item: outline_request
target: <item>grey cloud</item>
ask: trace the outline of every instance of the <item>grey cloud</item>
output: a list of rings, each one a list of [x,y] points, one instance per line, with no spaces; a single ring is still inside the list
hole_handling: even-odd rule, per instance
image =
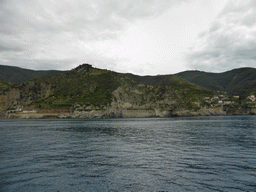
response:
[[[55,69],[62,70],[68,70],[77,65],[80,64],[76,59],[33,59],[18,57],[18,55],[10,57],[8,56],[7,55],[4,59],[6,60],[5,65],[14,66],[18,66],[24,68],[38,70],[36,69],[45,70],[57,70]]]
[[[255,67],[256,65],[256,4],[254,0],[247,0],[243,1],[231,1],[227,4],[225,9],[223,10],[209,29],[209,30],[204,32],[199,36],[196,44],[190,49],[187,57],[187,61],[190,68],[195,69],[193,68],[209,71],[222,71],[229,70],[233,68],[241,67],[246,66]]]
[[[16,63],[22,65],[26,63],[42,68],[44,66],[38,61],[45,59],[51,62],[56,63],[58,59],[62,61],[64,55],[57,55],[56,50],[61,49],[66,46],[65,51],[69,49],[68,44],[78,44],[82,42],[86,44],[89,41],[96,41],[108,39],[112,39],[118,37],[119,32],[123,30],[126,25],[138,19],[156,16],[162,13],[172,5],[180,3],[180,0],[140,0],[136,1],[132,0],[78,0],[74,1],[66,0],[28,0],[24,1],[16,0],[1,0],[0,3],[0,64]],[[72,60],[76,56],[75,55],[70,59]],[[97,55],[95,59],[97,62]],[[17,58],[21,58],[19,61]],[[40,60],[38,55],[40,55]]]
[[[131,19],[145,17],[153,16],[157,15],[161,13],[165,10],[168,9],[171,4],[172,1],[166,1],[144,0],[137,0],[135,4],[133,0],[121,0],[120,2],[119,0],[117,4],[115,1],[115,5],[112,5],[118,7],[117,10],[117,12],[115,14],[119,16],[124,18]]]
[[[4,32],[14,32],[18,33],[27,32],[25,33],[34,32],[46,32],[50,31],[52,33],[56,32],[58,33],[64,31],[71,31],[78,30],[79,32],[83,31],[87,31],[91,29],[105,29],[118,30],[122,28],[123,22],[132,20],[134,19],[147,17],[162,13],[165,10],[169,8],[170,0],[156,1],[158,0],[142,0],[138,1],[128,0],[107,0],[103,1],[99,0],[90,1],[90,0],[85,1],[79,0],[73,1],[61,0],[57,1],[43,0],[28,0],[24,1],[16,0],[5,1],[0,9],[1,15],[1,25],[0,30]]]
[[[249,48],[237,49],[234,54],[235,56],[236,54],[237,58],[249,60],[254,60],[256,61],[256,46],[255,44]],[[256,62],[255,64],[256,67]]]
[[[13,44],[6,43],[0,40],[0,53],[3,52],[11,52],[9,51],[14,52],[19,52],[23,50],[22,48],[16,45],[11,45]]]

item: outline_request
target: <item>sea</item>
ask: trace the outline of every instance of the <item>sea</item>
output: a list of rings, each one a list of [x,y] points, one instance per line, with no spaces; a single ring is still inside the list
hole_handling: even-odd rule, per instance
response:
[[[156,192],[171,191],[256,191],[256,116],[214,116],[209,117],[142,118],[98,119],[11,119],[0,119],[0,192],[50,192],[117,191],[152,191]]]

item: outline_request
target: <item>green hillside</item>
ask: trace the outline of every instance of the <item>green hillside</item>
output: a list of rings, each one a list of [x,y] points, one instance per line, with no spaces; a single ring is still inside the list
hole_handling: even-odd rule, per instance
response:
[[[112,97],[112,93],[121,83],[117,80],[118,76],[116,73],[110,71],[93,68],[89,65],[82,65],[75,69],[57,76],[50,77],[46,78],[34,79],[34,88],[36,92],[36,89],[42,90],[43,87],[48,87],[50,95],[39,99],[34,102],[35,107],[44,108],[67,108],[71,107],[75,103],[83,103],[88,105],[99,106],[97,107],[104,106],[110,104]],[[23,84],[24,88],[32,82],[28,82]]]
[[[212,90],[217,90],[227,92],[230,94],[241,95],[246,95],[256,92],[256,68],[241,68],[221,73],[210,73],[199,71],[185,71],[174,75],[181,78],[182,78],[192,83],[206,88]],[[38,71],[9,66],[0,65],[0,80],[7,81],[13,83],[21,83],[32,79],[44,77],[48,77],[63,74],[69,71],[58,71],[54,70],[42,71]],[[168,84],[172,79],[172,75],[143,76],[141,76],[130,74],[122,74],[128,77],[143,84],[148,85],[158,86],[162,84]]]
[[[231,94],[240,95],[247,95],[256,90],[256,69],[254,68],[239,68],[241,69],[236,69],[229,71],[221,73],[210,73],[198,71],[187,71],[176,74],[176,76],[180,77],[198,85],[212,90],[218,90],[227,92]]]
[[[0,93],[4,91],[7,91],[11,85],[12,84],[1,80],[0,81]]]
[[[0,78],[3,80],[13,83],[21,83],[28,80],[36,78],[51,76],[57,75],[63,73],[64,71],[49,70],[43,71],[38,71],[26,69],[21,68],[17,67],[10,66],[0,65]]]
[[[84,64],[70,71],[55,76],[39,78],[24,82],[18,85],[12,86],[12,91],[16,94],[12,94],[15,99],[16,105],[28,106],[40,109],[66,109],[71,108],[74,110],[79,109],[83,110],[100,109],[106,109],[107,107],[114,106],[117,108],[142,109],[158,109],[173,110],[179,108],[194,110],[198,109],[200,105],[204,105],[203,97],[212,96],[213,92],[175,76],[167,76],[163,79],[156,78],[155,80],[149,79],[142,81],[139,76],[134,76],[131,78],[126,75],[121,74],[107,70],[97,69],[88,64]]]
[[[206,115],[245,114],[256,114],[256,104],[254,100],[254,82],[253,70],[242,69],[235,70],[221,74],[210,74],[203,72],[184,72],[179,76],[185,76],[188,80],[175,75],[141,76],[130,74],[122,74],[107,70],[95,68],[88,64],[83,64],[74,69],[51,76],[36,78],[20,83],[12,84],[5,81],[0,81],[0,111],[7,112],[18,113],[22,114],[21,110],[28,111],[37,112],[38,114],[67,112],[72,117],[90,118],[99,117],[143,117],[158,116],[162,117],[186,115]],[[215,92],[206,88],[211,83],[212,89],[225,91],[229,90],[234,93],[238,90],[244,93],[251,93],[250,97],[241,97],[230,95],[220,92]],[[205,87],[200,86],[187,80],[201,82]],[[231,87],[236,85],[237,90],[233,91],[234,87]]]

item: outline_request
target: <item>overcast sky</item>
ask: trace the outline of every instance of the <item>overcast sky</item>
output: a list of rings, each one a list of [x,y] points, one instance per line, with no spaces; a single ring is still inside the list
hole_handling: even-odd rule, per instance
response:
[[[128,72],[143,75],[172,74],[187,70],[201,70],[209,72],[221,72],[240,67],[256,67],[256,0],[250,0],[118,0],[0,0],[0,64],[39,70],[55,69],[60,70],[69,70],[83,63],[89,63],[95,67],[107,69],[119,72]]]

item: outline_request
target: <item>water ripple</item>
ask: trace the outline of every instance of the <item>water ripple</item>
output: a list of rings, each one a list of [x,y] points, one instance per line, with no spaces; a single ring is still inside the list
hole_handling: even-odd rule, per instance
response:
[[[0,191],[123,191],[255,191],[256,185],[256,117],[251,115],[246,117],[202,117],[166,119],[162,118],[148,119],[116,119],[94,120],[45,120],[0,120]]]

